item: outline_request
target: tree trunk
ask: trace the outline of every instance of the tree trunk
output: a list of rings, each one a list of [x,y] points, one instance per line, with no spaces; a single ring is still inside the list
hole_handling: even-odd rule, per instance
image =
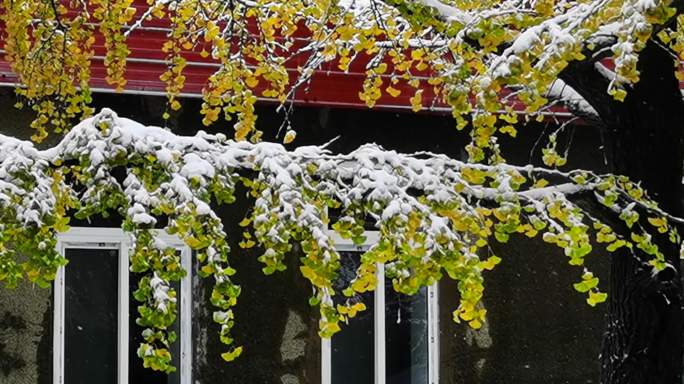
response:
[[[672,56],[660,46],[650,42],[640,56],[639,66],[641,81],[630,91],[624,102],[615,102],[606,92],[608,81],[595,70],[592,62],[573,63],[562,73],[562,78],[585,98],[599,113],[604,124],[606,142],[614,173],[626,175],[642,184],[663,209],[673,214],[682,216],[682,177],[684,142],[684,104],[674,72]],[[612,255],[607,325],[601,355],[601,384],[682,384],[682,356],[683,334],[682,287],[680,273],[679,249],[661,238],[657,242],[671,267],[653,275],[646,255],[634,256],[627,252],[620,252]]]

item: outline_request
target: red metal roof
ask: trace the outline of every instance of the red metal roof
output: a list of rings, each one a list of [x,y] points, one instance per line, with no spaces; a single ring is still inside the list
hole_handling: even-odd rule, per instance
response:
[[[160,49],[166,40],[167,27],[157,21],[139,28],[130,35],[127,42],[131,52],[127,60],[126,74],[127,84],[124,92],[140,94],[165,94],[165,84],[158,77],[166,70],[166,54]],[[353,64],[347,72],[339,70],[336,63],[325,63],[322,68],[316,71],[309,84],[300,88],[294,95],[295,102],[299,104],[347,107],[365,107],[365,103],[358,96],[365,78],[365,64],[361,58]],[[202,57],[200,53],[202,46],[192,50],[183,50],[182,55],[188,62],[183,74],[186,78],[182,95],[188,97],[200,96],[209,76],[218,68],[218,63],[210,57]],[[91,86],[95,92],[114,92],[114,88],[105,81],[106,71],[103,61],[105,52],[103,39],[97,35],[95,46],[95,56],[92,62],[91,73]],[[401,88],[402,92],[397,98],[384,94],[376,104],[376,108],[388,108],[397,109],[410,108],[410,98],[415,90],[405,85],[394,87]],[[0,85],[14,85],[17,78],[4,58],[4,51],[0,51]],[[286,64],[292,82],[298,78],[297,66],[304,64],[306,57],[296,57]],[[423,95],[426,105],[432,102],[433,96],[432,87],[426,87]],[[264,87],[256,86],[255,94],[260,95]],[[443,105],[435,105],[437,110],[449,110]]]

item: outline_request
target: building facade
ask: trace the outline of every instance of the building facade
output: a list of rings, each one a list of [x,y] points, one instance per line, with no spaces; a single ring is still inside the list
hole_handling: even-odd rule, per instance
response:
[[[72,221],[72,230],[61,236],[59,249],[70,260],[50,289],[41,289],[24,282],[15,290],[0,289],[0,383],[20,384],[95,383],[128,384],[215,384],[223,383],[308,384],[384,384],[597,383],[604,308],[590,308],[571,287],[576,277],[561,251],[522,237],[493,247],[504,262],[486,275],[485,303],[489,321],[478,331],[453,322],[451,312],[458,306],[457,286],[447,279],[410,297],[397,294],[386,281],[364,299],[367,309],[329,341],[318,337],[318,310],[306,302],[312,288],[299,272],[297,248],[287,260],[287,270],[266,277],[262,272],[257,249],[242,249],[237,245],[242,231],[238,224],[252,204],[244,191],[237,191],[238,202],[216,208],[228,232],[233,251],[231,265],[238,271],[234,279],[242,286],[233,333],[245,351],[237,360],[226,364],[219,355],[223,352],[209,299],[212,283],[199,277],[189,248],[172,238],[166,239],[177,248],[189,274],[177,287],[180,297],[177,326],[178,340],[172,350],[178,372],[167,376],[143,368],[136,354],[141,330],[135,322],[137,304],[132,297],[137,275],[128,271],[127,239],[116,217],[82,222]],[[432,151],[459,158],[467,137],[454,131],[452,118],[441,114],[422,114],[317,106],[296,108],[291,120],[299,135],[293,146],[324,143],[340,135],[330,149],[344,154],[369,141],[400,152]],[[177,134],[190,135],[201,129],[217,132],[230,130],[228,125],[206,128],[199,126],[199,100],[185,99],[182,111],[166,123],[160,120],[165,100],[158,96],[97,94],[94,106],[112,108],[119,114],[152,126],[166,124]],[[576,167],[602,170],[603,160],[593,127],[577,126],[570,159]],[[14,96],[10,88],[1,91],[1,133],[26,138],[30,114],[12,108]],[[517,141],[503,144],[511,162],[529,163],[529,151],[546,123],[522,127]],[[260,105],[258,126],[265,132],[265,140],[275,140],[275,130],[282,118],[271,104]],[[340,240],[338,246],[346,265],[340,274],[341,285],[365,247],[372,245],[373,233],[369,227],[368,243],[358,248]],[[601,255],[588,259],[594,270],[607,277],[607,256]],[[59,138],[54,136],[45,145],[53,145]]]

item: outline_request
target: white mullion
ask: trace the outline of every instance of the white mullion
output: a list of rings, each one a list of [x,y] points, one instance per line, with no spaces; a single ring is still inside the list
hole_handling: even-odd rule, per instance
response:
[[[101,243],[81,243],[70,241],[64,243],[64,250],[69,249],[79,249],[81,250],[86,249],[90,250],[94,249],[99,250],[119,250],[119,244],[110,241]]]
[[[321,352],[322,356],[321,369],[321,384],[331,384],[332,365],[331,356],[331,338],[321,338]]]
[[[118,309],[118,366],[118,384],[128,384],[129,352],[129,265],[129,245],[127,239],[121,238],[119,245],[119,264]]]
[[[53,384],[63,384],[64,370],[64,313],[64,282],[65,266],[58,267],[53,285],[53,295],[54,299],[53,318]],[[56,247],[57,252],[64,257],[64,249],[62,241],[58,241]]]
[[[374,307],[375,343],[375,384],[385,384],[386,380],[385,355],[385,285],[384,264],[377,262],[376,275],[375,303]]]
[[[180,294],[181,308],[180,319],[176,320],[180,322],[180,337],[181,349],[180,364],[181,384],[190,384],[192,379],[192,299],[192,270],[191,253],[188,247],[186,246],[181,249],[181,263],[183,268],[186,272],[186,276],[181,281],[181,290]]]
[[[438,283],[435,283],[428,287],[428,338],[429,342],[428,355],[428,380],[430,384],[439,384],[439,294]]]

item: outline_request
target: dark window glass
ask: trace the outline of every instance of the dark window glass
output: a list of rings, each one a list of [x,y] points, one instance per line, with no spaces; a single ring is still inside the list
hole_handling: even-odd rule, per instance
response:
[[[391,279],[386,279],[385,288],[385,316],[386,338],[386,384],[428,384],[428,321],[427,288],[422,288],[416,295],[408,296],[395,292],[392,286]]]
[[[65,384],[115,384],[117,379],[118,293],[118,250],[96,249],[67,249],[65,255],[69,262],[65,270],[65,343],[64,347],[65,361]]]
[[[362,295],[362,299],[367,309],[349,321],[349,325],[342,325],[342,330],[332,337],[331,344],[332,384],[372,384],[374,380],[374,292],[367,292]],[[358,252],[340,252],[342,266],[335,286],[337,293],[347,287],[355,275],[356,270],[360,262]],[[334,297],[335,304],[343,302],[345,297]]]
[[[133,292],[137,290],[140,279],[145,275],[132,273],[130,276],[129,294],[129,384],[180,384],[180,332],[181,294],[179,282],[173,282],[171,285],[176,292],[177,303],[176,310],[176,321],[173,326],[172,330],[177,334],[177,341],[170,346],[170,351],[172,355],[172,365],[177,368],[175,373],[168,374],[143,367],[143,360],[137,356],[137,350],[140,344],[143,340],[142,335],[143,328],[139,326],[136,322],[138,315],[138,306],[142,304],[133,298]]]

